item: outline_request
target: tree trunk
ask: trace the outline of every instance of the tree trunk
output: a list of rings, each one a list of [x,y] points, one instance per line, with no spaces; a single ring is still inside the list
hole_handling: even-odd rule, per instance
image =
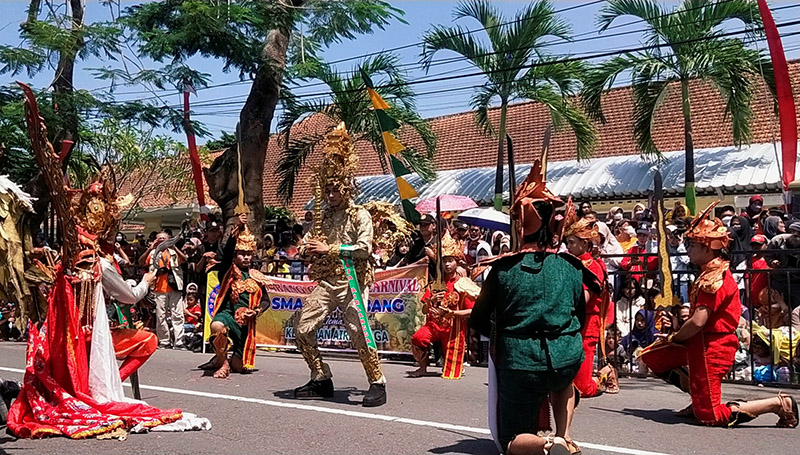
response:
[[[693,135],[691,121],[691,110],[689,92],[689,81],[686,79],[681,81],[682,95],[682,111],[684,119],[685,141],[685,200],[691,214],[693,215],[697,214],[696,207],[695,175],[694,162]]]
[[[56,153],[60,153],[62,141],[66,140],[77,142],[78,134],[79,120],[73,97],[74,91],[73,81],[75,60],[78,51],[83,45],[83,29],[84,13],[83,0],[69,0],[71,11],[71,29],[72,47],[60,53],[59,60],[53,84],[55,109],[62,119],[62,129],[57,132],[53,142]]]
[[[261,55],[265,62],[257,73],[244,106],[240,114],[239,135],[243,181],[244,199],[250,210],[249,227],[260,243],[262,237],[262,226],[264,221],[263,178],[266,152],[270,137],[270,126],[280,94],[280,88],[284,74],[290,35],[290,28],[270,30]],[[227,150],[213,162],[210,168],[203,170],[208,184],[210,196],[220,207],[227,226],[232,225],[235,217],[234,210],[238,202],[238,164],[237,149],[234,147]],[[294,0],[293,7],[301,6],[303,1]]]
[[[504,149],[506,133],[507,101],[504,97],[501,101],[500,123],[499,127],[498,140],[497,163],[495,185],[494,206],[497,211],[501,211],[503,204],[503,181]]]

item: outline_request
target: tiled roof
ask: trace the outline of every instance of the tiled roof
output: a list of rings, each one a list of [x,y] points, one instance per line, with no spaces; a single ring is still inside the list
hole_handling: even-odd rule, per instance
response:
[[[174,205],[189,205],[197,203],[196,192],[191,174],[191,166],[188,153],[183,153],[164,161],[163,165],[179,169],[183,174],[183,178],[179,180],[163,181],[151,170],[132,172],[124,178],[118,190],[118,194],[122,195],[131,194],[139,200],[134,203],[138,208],[147,209],[166,207]],[[203,165],[208,165],[223,151],[212,151],[205,160],[201,156],[201,161],[206,161]],[[208,194],[208,186],[203,180],[206,204],[211,205],[215,204]]]
[[[475,124],[473,111],[459,113],[430,119],[431,126],[437,137],[436,168],[443,171],[471,167],[485,167],[496,165],[496,140],[482,134]],[[638,154],[632,127],[633,101],[630,86],[611,89],[603,97],[603,107],[607,123],[597,124],[598,140],[594,158]],[[730,122],[724,117],[724,101],[708,82],[693,81],[690,88],[694,145],[696,149],[730,146],[733,142]],[[515,157],[518,164],[530,163],[540,154],[543,135],[549,121],[546,109],[538,103],[524,102],[510,106],[508,114],[508,131],[514,142]],[[681,111],[679,86],[673,85],[664,103],[657,112],[653,134],[656,145],[663,152],[684,150],[683,121]],[[752,133],[752,144],[770,143],[774,137],[779,139],[779,126],[773,111],[773,104],[762,84],[754,95]],[[282,205],[277,192],[279,181],[277,166],[281,153],[281,142],[274,134],[268,146],[264,172],[263,203],[278,206]],[[309,157],[296,180],[294,196],[288,207],[298,212],[313,195],[309,183],[314,165],[319,162],[321,152],[315,151]],[[565,161],[575,159],[575,140],[567,127],[552,134],[549,159],[553,161]],[[183,196],[176,199],[177,192],[161,191],[148,191],[149,196],[139,204],[145,208],[192,202],[194,193],[183,191]],[[356,143],[360,159],[359,176],[377,175],[383,173],[376,154],[366,143]],[[306,119],[294,127],[291,134],[321,133],[331,121],[321,114]],[[800,61],[790,62],[790,76],[795,95],[800,91]],[[403,129],[398,137],[406,145],[424,149],[421,141],[413,132]],[[496,122],[500,110],[496,108],[490,111],[490,117]],[[188,161],[184,161],[188,173]]]
[[[437,149],[435,161],[437,170],[446,170],[492,166],[496,164],[497,141],[484,135],[475,124],[473,112],[469,111],[430,119],[431,126],[437,137]],[[602,104],[607,122],[603,124],[597,124],[598,140],[594,157],[602,157],[638,154],[632,126],[633,100],[630,86],[610,90],[604,95]],[[690,87],[694,146],[698,149],[729,146],[733,143],[732,130],[729,121],[724,118],[724,101],[709,83],[695,80]],[[514,142],[516,163],[529,163],[539,156],[544,132],[550,120],[545,107],[533,101],[511,105],[508,114],[508,131]],[[663,152],[684,150],[684,138],[679,86],[673,85],[665,102],[657,112],[653,134],[656,145]],[[766,86],[762,84],[754,95],[752,133],[752,143],[767,143],[780,136],[778,122],[773,113],[773,103],[767,95]],[[565,128],[552,134],[549,159],[553,161],[574,160],[576,143],[569,128]],[[265,170],[264,203],[277,205],[277,179],[275,172],[279,152],[274,139],[270,142]],[[308,182],[311,167],[317,162],[319,155],[314,153],[308,160],[298,179],[290,209],[299,211],[312,196]],[[382,173],[374,152],[360,146],[359,153],[363,164],[359,168],[359,176],[377,175]],[[800,92],[800,61],[790,62],[790,75],[794,93]],[[404,144],[422,148],[422,142],[408,131],[402,130],[399,138]],[[318,118],[311,118],[298,128],[319,128]],[[491,109],[490,116],[496,123],[500,108]]]

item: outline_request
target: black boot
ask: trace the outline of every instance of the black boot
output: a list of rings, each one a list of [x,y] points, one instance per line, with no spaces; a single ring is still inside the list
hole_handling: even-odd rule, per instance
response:
[[[363,401],[362,405],[365,407],[376,407],[381,406],[385,404],[387,400],[386,389],[386,384],[381,384],[373,383],[365,395]]]
[[[8,411],[11,406],[11,402],[16,399],[20,391],[21,387],[20,382],[9,380],[8,381],[0,379],[0,425],[5,425]]]
[[[325,379],[327,380],[318,381],[312,380],[300,387],[294,389],[294,397],[302,399],[331,398],[334,394],[334,388],[332,379]]]

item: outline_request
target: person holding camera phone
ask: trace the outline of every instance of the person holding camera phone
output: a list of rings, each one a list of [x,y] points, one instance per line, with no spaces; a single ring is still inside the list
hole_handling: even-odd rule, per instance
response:
[[[156,333],[158,337],[160,348],[184,349],[184,305],[181,293],[183,286],[183,272],[181,266],[187,259],[186,255],[173,245],[167,232],[161,231],[140,260],[143,266],[149,265],[150,271],[156,273],[156,279],[153,291],[156,308]],[[175,342],[171,342],[167,319],[169,315]]]

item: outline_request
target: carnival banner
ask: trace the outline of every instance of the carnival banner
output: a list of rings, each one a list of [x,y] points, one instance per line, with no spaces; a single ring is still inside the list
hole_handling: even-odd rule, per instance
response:
[[[427,264],[420,264],[375,273],[375,281],[370,287],[366,301],[370,324],[378,350],[382,352],[411,352],[411,337],[424,322],[419,299],[427,282]],[[270,277],[273,283],[269,290],[270,306],[257,320],[256,338],[258,345],[279,346],[294,346],[295,342],[293,319],[295,312],[302,308],[303,302],[317,285],[314,281],[300,281]],[[344,325],[341,310],[335,309],[328,316],[324,324],[317,332],[319,346],[324,348],[351,349],[348,333]]]

